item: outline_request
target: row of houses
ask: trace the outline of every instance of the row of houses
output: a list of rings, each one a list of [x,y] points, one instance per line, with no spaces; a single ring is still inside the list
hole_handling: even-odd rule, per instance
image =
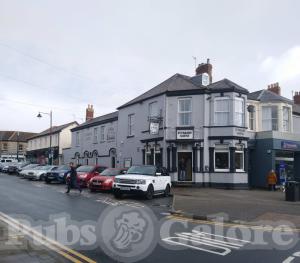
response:
[[[94,117],[94,110],[91,104],[86,110],[86,122],[79,124],[75,122],[53,128],[51,132],[54,152],[51,156],[57,164],[72,162],[91,165],[100,164],[112,167],[128,167],[134,164],[162,165],[167,167],[174,184],[190,184],[204,186],[233,188],[264,187],[266,183],[266,175],[272,169],[276,170],[279,178],[286,176],[300,181],[300,93],[296,92],[293,101],[281,96],[281,89],[278,83],[270,84],[268,88],[251,93],[246,89],[228,79],[224,79],[216,82],[212,82],[212,66],[208,60],[197,67],[195,76],[176,74],[153,88],[121,106],[114,112],[102,116]],[[50,131],[48,130],[29,138],[27,155],[31,160],[49,157],[49,141]]]

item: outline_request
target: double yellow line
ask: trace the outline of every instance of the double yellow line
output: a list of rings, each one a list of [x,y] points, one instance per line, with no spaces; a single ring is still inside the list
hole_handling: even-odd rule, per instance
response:
[[[42,245],[59,254],[70,261],[76,263],[97,263],[97,262],[76,251],[65,246],[53,240],[48,238],[37,231],[23,224],[22,224],[13,218],[1,212],[0,213],[0,220],[2,221],[16,230],[31,238],[36,241]]]

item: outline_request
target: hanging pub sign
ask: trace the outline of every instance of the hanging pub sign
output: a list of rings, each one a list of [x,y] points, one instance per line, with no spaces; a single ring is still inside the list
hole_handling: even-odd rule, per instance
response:
[[[150,128],[149,128],[151,136],[152,135],[157,135],[159,132],[159,123],[157,122],[150,122]]]
[[[193,139],[194,137],[194,130],[192,129],[178,129],[177,132],[176,137],[178,140]]]

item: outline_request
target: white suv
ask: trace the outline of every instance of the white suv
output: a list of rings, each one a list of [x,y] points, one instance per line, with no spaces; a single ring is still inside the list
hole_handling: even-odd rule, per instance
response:
[[[140,194],[144,195],[148,199],[152,199],[154,195],[163,194],[167,197],[170,193],[171,185],[171,179],[168,173],[166,168],[162,167],[158,167],[149,165],[142,165],[140,166],[133,166],[129,168],[126,174],[116,176],[114,180],[113,189],[114,196],[117,198],[121,198],[125,194]]]

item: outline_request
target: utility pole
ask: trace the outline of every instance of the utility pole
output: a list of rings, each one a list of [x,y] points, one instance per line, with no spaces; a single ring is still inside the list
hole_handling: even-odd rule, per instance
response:
[[[19,163],[19,131],[17,131],[17,160]]]

